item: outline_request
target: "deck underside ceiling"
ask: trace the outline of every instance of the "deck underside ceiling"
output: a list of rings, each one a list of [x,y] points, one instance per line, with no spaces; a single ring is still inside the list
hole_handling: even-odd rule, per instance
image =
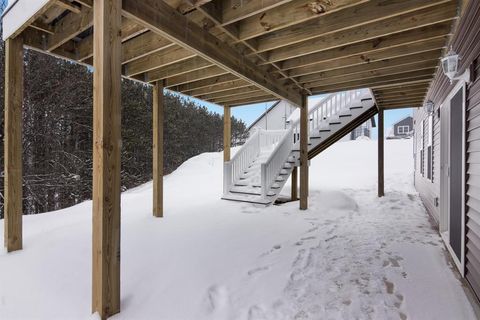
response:
[[[447,46],[462,4],[462,0],[406,0],[400,1],[370,0],[274,0],[252,1],[230,0],[123,0],[122,45],[122,72],[125,77],[149,83],[162,80],[166,88],[217,104],[231,106],[283,99],[298,105],[302,94],[319,94],[359,88],[371,88],[380,108],[421,107],[430,83],[438,69],[439,61]],[[93,63],[93,0],[50,0],[14,34],[22,33],[26,47],[90,65]]]

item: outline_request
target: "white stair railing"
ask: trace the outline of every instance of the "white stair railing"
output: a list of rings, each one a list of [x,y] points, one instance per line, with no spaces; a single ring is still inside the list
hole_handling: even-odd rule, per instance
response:
[[[261,193],[263,198],[266,198],[268,192],[274,183],[279,174],[288,158],[292,150],[293,145],[292,134],[292,128],[284,133],[280,142],[276,146],[266,161],[261,164]]]
[[[230,161],[224,163],[224,179],[223,190],[224,194],[228,193],[233,185],[241,176],[252,162],[260,155],[260,152],[266,148],[272,148],[279,143],[282,138],[288,130],[267,130],[259,129],[254,132],[240,149],[235,154]]]
[[[309,119],[309,123],[308,127],[310,133],[311,132],[333,117],[339,115],[342,111],[346,110],[350,107],[352,102],[370,94],[369,89],[362,89],[358,90],[352,90],[330,94],[323,99],[314,107],[310,110],[308,115]],[[299,140],[300,130],[300,119],[298,118],[293,121],[290,124],[293,131],[294,143]]]

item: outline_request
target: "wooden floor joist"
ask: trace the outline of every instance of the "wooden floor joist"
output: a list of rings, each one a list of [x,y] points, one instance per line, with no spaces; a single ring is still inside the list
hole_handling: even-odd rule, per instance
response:
[[[218,41],[210,34],[198,26],[188,24],[188,19],[174,10],[162,1],[146,0],[123,0],[123,14],[129,18],[172,41],[179,43],[184,47],[233,74],[261,88],[269,93],[278,97],[289,101],[296,105],[301,104],[301,96],[298,91],[286,89],[281,83],[270,74],[260,68],[227,45]],[[182,27],[189,25],[188,29]],[[173,24],[169,21],[177,21]]]
[[[14,251],[22,249],[22,239],[23,189],[22,164],[22,115],[24,79],[23,64],[23,39],[21,35],[14,38],[7,39],[5,43],[5,92],[4,137],[4,170],[5,174],[4,181],[4,244],[8,252]]]
[[[121,23],[121,0],[102,0],[94,2],[94,18],[95,34],[94,49],[93,134],[94,138],[93,153],[93,237],[92,244],[93,248],[92,289],[92,312],[98,312],[102,320],[120,311],[120,166],[121,130],[121,39],[120,35]]]

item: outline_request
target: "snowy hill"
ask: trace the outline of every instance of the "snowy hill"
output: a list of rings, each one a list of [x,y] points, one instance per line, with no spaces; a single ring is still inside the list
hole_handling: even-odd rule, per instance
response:
[[[432,229],[422,205],[413,187],[412,140],[390,140],[385,143],[386,198],[376,198],[377,141],[353,141],[337,143],[312,161],[310,177],[310,210],[299,212],[297,202],[266,208],[248,204],[222,201],[222,153],[208,153],[192,158],[165,179],[165,219],[153,218],[151,214],[151,184],[147,184],[122,194],[122,312],[111,319],[276,319],[411,319],[476,319],[459,281],[446,261],[442,243],[436,231]],[[91,292],[91,201],[68,209],[24,218],[24,250],[10,254],[0,252],[0,319],[90,319]],[[0,236],[3,237],[3,221],[1,221]]]

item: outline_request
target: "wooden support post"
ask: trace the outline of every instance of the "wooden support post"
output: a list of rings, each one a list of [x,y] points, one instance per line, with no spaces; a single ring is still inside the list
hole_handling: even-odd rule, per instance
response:
[[[308,207],[308,111],[307,96],[303,94],[302,99],[302,104],[300,110],[300,175],[300,209],[305,211]]]
[[[153,98],[153,170],[153,215],[156,217],[163,217],[163,154],[164,114],[164,95],[163,97],[164,86],[163,81],[158,81],[154,83]]]
[[[231,107],[229,106],[224,106],[224,134],[223,138],[224,144],[224,162],[226,162],[230,161],[231,135]]]
[[[296,201],[298,198],[298,172],[297,167],[294,167],[292,172],[291,179],[291,201]]]
[[[5,43],[5,89],[4,158],[5,171],[4,188],[4,244],[8,252],[22,249],[22,213],[23,215],[22,196],[22,116],[23,92],[23,39],[20,35],[13,39],[7,39]]]
[[[93,228],[92,251],[92,312],[98,312],[102,320],[120,311],[120,163],[121,141],[121,21],[122,0],[95,0],[94,5],[94,72],[93,83],[94,87],[93,96],[93,135],[94,139],[93,152]]]
[[[384,194],[384,110],[379,108],[378,117],[378,196],[383,198]]]

